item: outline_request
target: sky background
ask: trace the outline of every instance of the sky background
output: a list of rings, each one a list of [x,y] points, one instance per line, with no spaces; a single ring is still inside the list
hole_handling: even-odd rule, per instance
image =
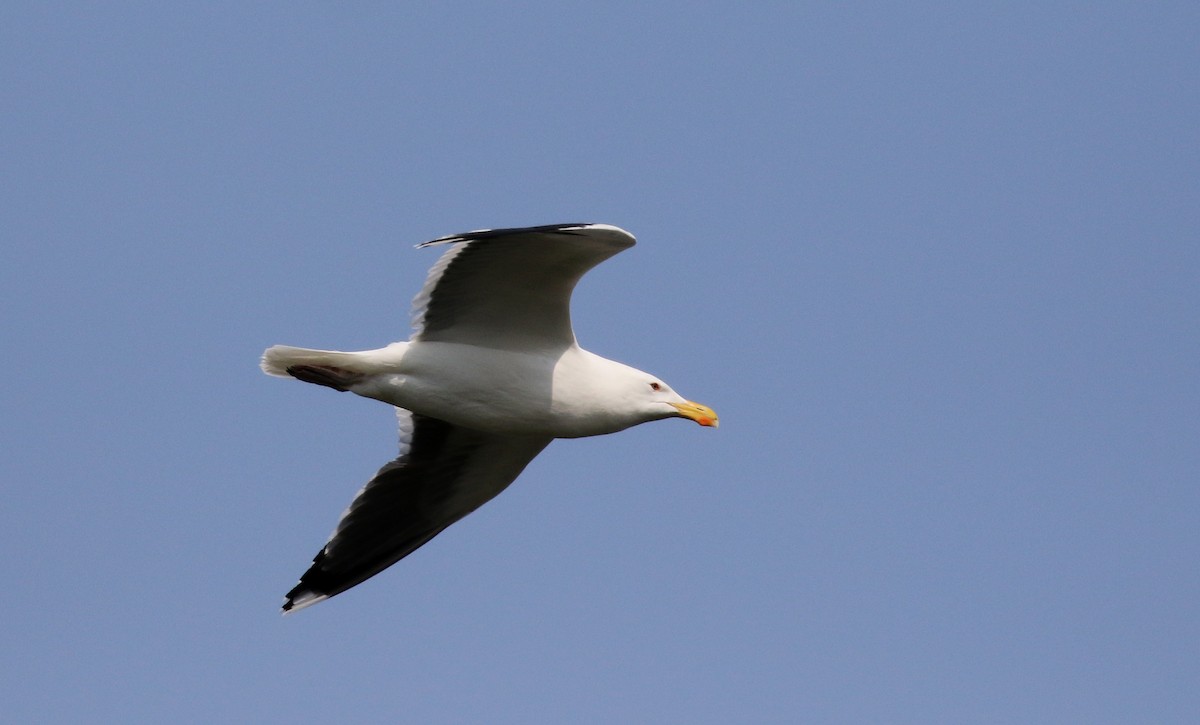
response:
[[[631,722],[1192,723],[1200,712],[1200,49],[1198,3],[436,3],[15,3],[0,11],[0,317],[3,347],[0,656],[1,719],[13,722]],[[670,420],[606,437],[553,443],[508,491],[381,576],[286,619],[277,610],[358,487],[396,452],[395,416],[382,404],[261,375],[257,358],[272,343],[361,350],[408,337],[409,303],[438,253],[412,245],[461,230],[570,221],[616,223],[641,241],[584,278],[574,300],[575,329],[587,348],[657,374],[722,415],[719,431]]]

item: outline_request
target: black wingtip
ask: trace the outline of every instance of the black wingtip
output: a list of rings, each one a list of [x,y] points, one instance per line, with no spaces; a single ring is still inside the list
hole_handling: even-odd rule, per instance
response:
[[[322,580],[329,578],[322,567],[326,552],[323,547],[314,558],[312,565],[301,577],[299,581],[285,596],[285,602],[282,606],[282,613],[286,614],[300,610],[329,598],[340,591]]]
[[[571,233],[575,230],[596,226],[594,222],[578,222],[576,223],[563,223],[524,227],[485,229],[445,236],[419,244],[417,248],[441,244],[489,239],[500,237],[536,233]]]
[[[316,591],[302,583],[291,590],[285,597],[285,602],[281,608],[281,614],[287,615],[300,610],[329,598],[329,594]]]

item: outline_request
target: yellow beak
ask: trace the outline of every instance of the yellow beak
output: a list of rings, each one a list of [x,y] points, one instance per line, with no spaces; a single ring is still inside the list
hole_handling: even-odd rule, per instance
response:
[[[693,420],[703,426],[717,428],[719,424],[718,417],[714,410],[704,405],[694,402],[689,401],[682,403],[670,403],[679,413],[683,417]]]

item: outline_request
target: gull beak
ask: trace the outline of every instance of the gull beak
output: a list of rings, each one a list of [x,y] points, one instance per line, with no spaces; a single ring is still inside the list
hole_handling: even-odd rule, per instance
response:
[[[718,417],[714,410],[704,405],[694,402],[686,401],[682,403],[670,403],[678,412],[681,417],[687,418],[692,420],[703,426],[717,428],[719,423]]]

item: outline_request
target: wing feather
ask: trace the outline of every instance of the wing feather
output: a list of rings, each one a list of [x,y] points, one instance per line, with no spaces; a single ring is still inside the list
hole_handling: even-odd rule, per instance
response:
[[[575,344],[569,310],[571,293],[579,279],[592,267],[636,243],[633,236],[617,227],[599,224],[561,224],[546,226],[476,231],[437,239],[419,246],[452,244],[431,270],[423,288],[414,300],[414,341],[445,341],[509,349],[560,348]]]
[[[357,494],[338,522],[336,529],[297,584],[286,596],[284,612],[301,609],[351,588],[391,566],[433,538],[437,534],[501,492],[549,442],[550,438],[493,435],[459,427],[437,419],[397,409],[401,425],[401,452],[398,458],[384,466]]]

